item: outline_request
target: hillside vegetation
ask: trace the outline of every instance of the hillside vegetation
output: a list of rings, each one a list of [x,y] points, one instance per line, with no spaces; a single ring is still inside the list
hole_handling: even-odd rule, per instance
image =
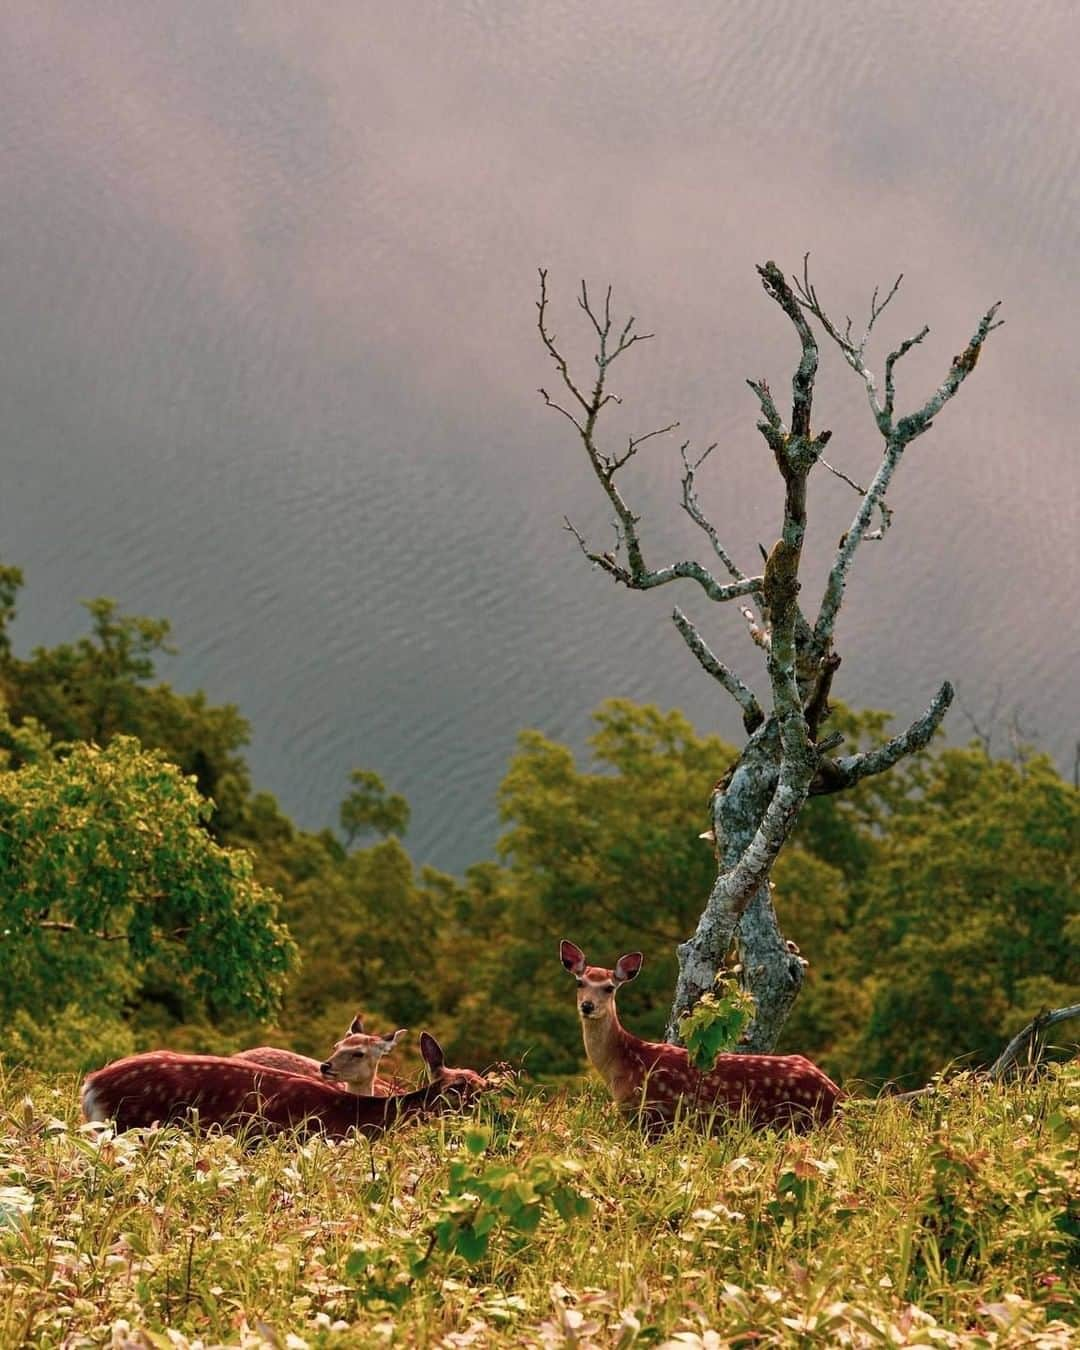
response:
[[[650,1148],[592,1084],[486,1103],[476,1116],[405,1127],[379,1141],[249,1143],[168,1129],[118,1136],[78,1123],[73,1080],[14,1073],[4,1083],[0,1125],[0,1346],[374,1346],[789,1346],[1069,1346],[1080,1332],[1080,1065],[1055,1066],[1039,1084],[1001,1088],[962,1075],[913,1101],[856,1101],[829,1127],[804,1136],[753,1134],[734,1124],[712,1139],[682,1128]]]
[[[496,856],[457,878],[414,863],[402,841],[410,809],[370,768],[351,773],[335,829],[301,831],[252,780],[243,753],[249,728],[238,710],[155,681],[155,657],[167,648],[168,623],[124,614],[107,598],[89,602],[90,632],[72,642],[17,655],[8,635],[22,576],[0,564],[0,1058],[49,1070],[89,1068],[139,1047],[226,1051],[270,1040],[322,1058],[361,1008],[372,1030],[412,1029],[405,1061],[422,1026],[436,1032],[454,1062],[479,1066],[507,1058],[543,1075],[577,1072],[583,1055],[571,989],[557,960],[558,940],[571,937],[599,965],[637,948],[647,959],[623,1011],[635,1033],[661,1035],[675,983],[675,946],[693,929],[717,868],[700,834],[709,823],[708,796],[736,752],[719,738],[698,733],[680,713],[611,699],[597,710],[588,763],[537,731],[524,731],[498,796],[505,830]],[[811,798],[774,871],[774,902],[810,969],[779,1048],[811,1055],[832,1075],[917,1085],[954,1058],[985,1064],[1042,1007],[1073,1003],[1080,983],[1080,797],[1048,759],[1017,743],[1003,760],[982,745],[929,752],[841,795]],[[835,707],[828,723],[853,751],[888,737],[888,715]]]

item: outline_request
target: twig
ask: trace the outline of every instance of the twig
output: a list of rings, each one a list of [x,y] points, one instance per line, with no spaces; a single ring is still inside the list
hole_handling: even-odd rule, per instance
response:
[[[894,473],[908,444],[930,428],[934,416],[955,394],[966,377],[974,369],[983,345],[990,332],[1002,325],[994,319],[1001,302],[997,302],[984,314],[964,352],[954,358],[945,380],[920,409],[894,423],[889,390],[884,408],[877,403],[872,374],[863,366],[861,354],[847,352],[842,339],[838,339],[850,362],[864,376],[879,429],[886,442],[884,454],[876,475],[865,493],[850,527],[841,540],[826,586],[814,631],[815,642],[824,650],[829,644],[856,549],[866,536],[873,512],[881,506]],[[821,309],[815,292],[810,288],[807,306],[830,332],[835,332]],[[890,383],[894,361],[926,334],[924,330],[891,355],[888,367]]]
[[[692,465],[689,461],[686,453],[690,442],[686,442],[679,448],[685,470],[682,480],[682,505],[691,518],[708,535],[717,556],[735,580],[745,580],[745,574],[740,570],[720,543],[717,531],[701,510],[697,500],[695,489],[695,480],[696,472],[716,447],[716,442],[709,445]]]
[[[54,920],[40,920],[30,926],[36,929],[63,932],[73,932],[102,941],[130,941],[130,934],[126,932],[112,933],[103,931],[89,932],[73,922]],[[181,941],[191,932],[190,928],[184,927],[160,935],[172,940]]]
[[[883,539],[892,522],[893,511],[881,499],[876,503],[881,514],[881,525],[877,530],[868,532],[863,535],[864,540],[878,540]],[[827,470],[850,486],[861,496],[866,496],[867,489],[863,487],[845,473],[820,456],[818,462]]]

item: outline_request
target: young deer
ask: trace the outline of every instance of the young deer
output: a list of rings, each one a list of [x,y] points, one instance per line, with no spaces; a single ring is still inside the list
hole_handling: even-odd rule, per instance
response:
[[[400,1039],[408,1033],[401,1028],[389,1036],[364,1034],[362,1019],[358,1013],[354,1018],[346,1034],[334,1047],[329,1058],[322,1062],[297,1053],[271,1046],[260,1046],[240,1052],[232,1057],[283,1071],[322,1079],[357,1095],[383,1097],[404,1089],[399,1079],[380,1079],[378,1073],[380,1060],[392,1051]]]
[[[118,1130],[184,1121],[196,1114],[203,1125],[233,1130],[247,1126],[265,1135],[293,1129],[340,1139],[355,1131],[371,1138],[409,1117],[426,1112],[454,1111],[471,1103],[490,1083],[472,1070],[446,1067],[443,1051],[433,1036],[423,1031],[419,1044],[431,1082],[419,1091],[381,1098],[353,1095],[322,1081],[232,1058],[155,1051],[120,1059],[87,1076],[81,1091],[82,1112],[88,1121],[114,1120]]]
[[[588,965],[581,949],[564,939],[560,947],[561,964],[576,977],[578,1008],[588,1060],[603,1078],[616,1103],[627,1115],[641,1113],[647,1125],[657,1130],[669,1124],[679,1107],[720,1117],[744,1112],[754,1125],[790,1124],[802,1129],[829,1119],[842,1092],[821,1069],[801,1056],[722,1054],[708,1073],[694,1068],[684,1048],[645,1040],[631,1034],[619,1022],[615,997],[620,986],[636,977],[644,961],[640,952],[622,955],[613,970]]]

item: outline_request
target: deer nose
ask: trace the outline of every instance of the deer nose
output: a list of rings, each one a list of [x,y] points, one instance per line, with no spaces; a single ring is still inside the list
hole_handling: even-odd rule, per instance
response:
[[[589,1000],[583,1000],[580,1005],[580,1010],[583,1015],[590,1015],[594,1010],[595,1006],[593,1002]]]
[[[333,1075],[332,1067],[329,1061],[320,1064],[320,1073],[324,1076],[329,1077]]]

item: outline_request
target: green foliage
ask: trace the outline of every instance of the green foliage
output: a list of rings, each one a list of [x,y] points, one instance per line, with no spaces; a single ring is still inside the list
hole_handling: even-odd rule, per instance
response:
[[[117,1011],[143,969],[166,975],[212,1010],[239,1010],[258,1017],[274,1009],[295,948],[277,918],[278,898],[253,880],[250,856],[218,846],[202,827],[211,809],[188,780],[158,752],[145,751],[131,738],[116,738],[106,749],[79,743],[63,758],[49,757],[0,774],[0,915],[4,960],[0,972],[0,1006],[7,1019],[18,1007],[33,1007],[36,1016],[59,1011],[81,989],[93,988],[98,1006]]]
[[[12,722],[5,702],[0,696],[0,771],[21,764],[33,763],[51,757],[54,753],[52,740],[47,731],[32,717],[17,725]]]
[[[349,846],[363,833],[372,831],[384,837],[391,834],[402,835],[407,831],[410,814],[410,808],[405,798],[398,794],[388,794],[383,781],[377,773],[369,770],[355,769],[349,776],[354,789],[343,801],[340,810],[340,822]]]
[[[172,650],[167,643],[170,627],[167,621],[119,614],[116,600],[101,598],[84,602],[91,619],[91,633],[72,644],[63,644],[53,649],[37,648],[29,662],[16,664],[12,670],[18,692],[15,702],[21,716],[34,716],[62,741],[91,740],[101,745],[118,731],[132,731],[138,711],[140,683],[154,675],[154,655]]]
[[[418,1279],[432,1280],[437,1266],[450,1271],[458,1261],[470,1267],[483,1266],[489,1275],[494,1265],[530,1248],[545,1217],[551,1225],[564,1225],[588,1218],[592,1206],[579,1184],[581,1165],[572,1158],[535,1155],[514,1163],[485,1160],[491,1140],[491,1131],[477,1127],[464,1134],[465,1158],[449,1162],[446,1185],[432,1203],[426,1216],[427,1242],[418,1237],[404,1242],[368,1241],[355,1246],[345,1260],[345,1274],[356,1283],[362,1305],[403,1307]]]
[[[319,870],[292,887],[282,913],[304,954],[303,966],[291,985],[286,1007],[286,1024],[300,1028],[300,1042],[309,1053],[323,1055],[358,1009],[387,1022],[386,1031],[398,1026],[419,1027],[431,1019],[439,980],[434,980],[430,954],[444,928],[455,883],[429,868],[418,874],[400,841],[393,838],[341,858],[325,851]]]
[[[708,1072],[714,1067],[717,1057],[735,1046],[744,1028],[753,1017],[756,1005],[752,994],[739,986],[735,980],[721,976],[715,981],[714,991],[705,993],[679,1024],[680,1035],[693,1065],[702,1072]]]
[[[215,801],[216,810],[211,830],[223,838],[238,826],[251,787],[247,766],[237,752],[249,739],[249,727],[233,705],[211,706],[202,693],[178,694],[166,683],[147,684],[154,676],[156,655],[173,651],[168,642],[170,626],[166,620],[123,615],[115,600],[103,597],[83,603],[91,618],[91,632],[73,642],[35,650],[29,659],[18,659],[9,651],[4,620],[14,614],[14,597],[22,580],[17,568],[0,568],[0,681],[12,720],[24,727],[37,725],[58,743],[89,741],[103,747],[116,735],[136,736],[146,747],[162,749],[186,774],[194,775],[201,794]],[[6,745],[16,764],[22,762],[18,745]]]
[[[468,1264],[477,1264],[486,1254],[490,1243],[508,1234],[510,1251],[522,1250],[538,1228],[545,1213],[554,1213],[564,1222],[585,1218],[591,1211],[590,1201],[577,1185],[582,1166],[571,1158],[532,1157],[522,1164],[451,1162],[446,1196],[436,1212],[434,1230],[437,1250],[459,1254]],[[486,1152],[491,1133],[473,1129],[465,1137],[466,1151],[475,1157]]]
[[[977,1062],[994,1058],[1009,1036],[1045,1006],[1072,1002],[1080,982],[1080,945],[1074,919],[1080,909],[1080,796],[1043,756],[1019,765],[989,759],[981,749],[945,751],[928,764],[924,789],[894,812],[873,872],[865,879],[861,909],[854,927],[851,957],[861,967],[872,996],[870,1013],[855,1051],[864,1074],[922,1077],[957,1055],[973,1053]]]
[[[0,1041],[4,1059],[10,1064],[31,1064],[38,1072],[48,1074],[85,1072],[118,1058],[134,1053],[137,1047],[133,1030],[108,1009],[76,1002],[49,1009],[47,1019],[39,1023],[24,1007],[9,1013]]]
[[[16,614],[16,597],[24,582],[24,577],[21,569],[13,565],[0,563],[0,658],[6,658],[10,652],[10,640],[9,627]]]

